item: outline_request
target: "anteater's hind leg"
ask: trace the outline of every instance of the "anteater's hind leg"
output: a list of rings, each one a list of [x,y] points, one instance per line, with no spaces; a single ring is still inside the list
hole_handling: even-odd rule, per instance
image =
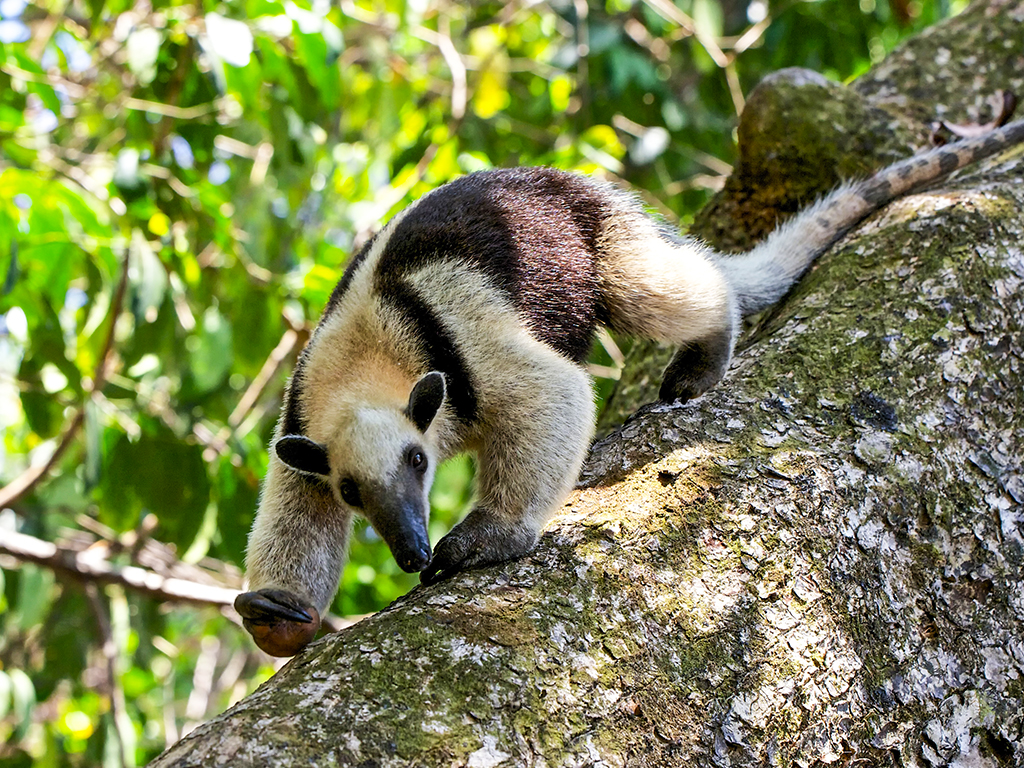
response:
[[[703,393],[723,377],[731,358],[737,322],[737,310],[727,281],[714,262],[712,252],[695,241],[673,239],[639,210],[630,210],[613,219],[606,229],[602,243],[603,253],[599,264],[602,294],[612,329],[626,334],[677,344],[679,350],[666,370],[660,392],[661,399],[668,402],[686,401]]]

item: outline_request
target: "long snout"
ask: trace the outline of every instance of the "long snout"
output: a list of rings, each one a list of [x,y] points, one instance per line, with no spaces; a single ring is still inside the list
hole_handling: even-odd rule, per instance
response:
[[[407,573],[415,573],[424,570],[431,562],[431,548],[427,532],[425,511],[422,502],[417,499],[411,501],[407,500],[397,500],[393,503],[374,510],[370,522],[389,547],[398,565]]]
[[[422,512],[418,510],[409,510],[403,517],[398,527],[398,535],[392,540],[386,540],[399,566],[407,573],[415,573],[424,570],[429,564],[431,560],[431,548]]]
[[[409,548],[405,549],[392,546],[392,552],[399,566],[407,573],[414,573],[422,571],[430,564],[431,558],[431,550],[428,541],[419,541]]]

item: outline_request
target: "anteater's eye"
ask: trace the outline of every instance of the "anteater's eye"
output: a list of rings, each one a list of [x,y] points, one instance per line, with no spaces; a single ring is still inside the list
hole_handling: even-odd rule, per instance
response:
[[[422,472],[426,470],[427,466],[427,458],[421,449],[413,448],[409,450],[407,457],[409,466],[415,470]]]
[[[353,507],[362,507],[361,497],[358,485],[352,478],[345,478],[340,481],[339,486],[339,492],[342,499],[345,503]]]

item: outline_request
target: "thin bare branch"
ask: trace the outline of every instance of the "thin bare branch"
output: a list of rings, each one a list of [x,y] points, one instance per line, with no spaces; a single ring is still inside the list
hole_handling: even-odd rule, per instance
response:
[[[604,327],[598,328],[597,339],[603,348],[612,360],[616,368],[621,369],[625,364],[625,356],[618,345],[610,334]]]
[[[730,60],[723,68],[725,73],[731,96],[737,116],[742,113],[745,105],[745,100],[734,60]]]
[[[723,68],[729,63],[730,59],[722,50],[718,43],[702,31],[692,18],[668,0],[645,0],[646,4],[659,15],[665,19],[678,25],[685,35],[695,37],[717,66]]]
[[[27,50],[29,59],[39,61],[42,55],[61,21],[66,19],[65,13],[70,2],[65,0],[53,8],[53,12],[47,15],[33,31],[32,39]]]
[[[162,103],[150,101],[133,97],[128,97],[119,105],[125,109],[146,112],[185,121],[194,120],[220,111],[223,101],[219,99],[212,102],[184,108]]]
[[[665,63],[669,61],[671,51],[670,47],[664,39],[652,36],[646,26],[635,18],[630,18],[625,21],[623,28],[626,33],[634,42],[647,50],[658,62]]]
[[[203,584],[178,578],[165,577],[152,571],[134,566],[116,566],[102,557],[92,556],[92,550],[83,551],[62,547],[22,533],[6,531],[0,541],[0,554],[11,556],[22,562],[31,562],[48,568],[78,581],[120,585],[125,588],[163,601],[195,603],[213,605],[232,605],[239,589]]]
[[[467,74],[465,65],[450,36],[447,17],[442,17],[443,21],[442,32],[436,32],[424,27],[418,27],[413,31],[416,36],[437,47],[449,68],[452,78],[451,112],[454,120],[461,120],[465,115],[468,99]]]
[[[256,404],[268,385],[278,373],[285,362],[295,350],[300,348],[308,338],[308,332],[304,329],[289,328],[267,358],[258,374],[251,383],[228,418],[228,424],[233,430],[237,428]]]
[[[207,636],[202,639],[200,652],[193,671],[192,687],[187,702],[185,712],[186,723],[182,729],[183,733],[188,733],[206,718],[213,687],[221,641],[215,636]]]
[[[119,109],[147,112],[179,120],[193,120],[220,112],[226,102],[221,99],[190,107],[181,107],[133,97],[127,97],[115,103]],[[73,98],[79,99],[87,97],[88,90],[82,85],[54,74],[42,74],[31,72],[12,64],[6,63],[0,66],[0,70],[23,81],[44,84],[61,88]]]
[[[9,507],[33,489],[49,472],[57,463],[76,438],[79,430],[84,420],[84,409],[77,409],[64,428],[57,446],[46,461],[41,464],[28,467],[24,472],[6,485],[0,488],[0,509]]]
[[[750,26],[736,41],[731,48],[735,54],[739,54],[750,48],[759,41],[772,22],[772,17],[769,15],[757,23]]]

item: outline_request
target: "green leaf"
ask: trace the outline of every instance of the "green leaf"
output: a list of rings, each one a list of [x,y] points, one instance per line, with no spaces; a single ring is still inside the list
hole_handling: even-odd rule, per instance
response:
[[[63,589],[48,610],[62,618],[51,626],[44,649],[44,663],[34,678],[36,694],[40,700],[48,700],[62,680],[75,679],[79,671],[88,665],[88,645],[100,642],[96,629],[96,623],[86,599],[80,589]]]
[[[140,228],[133,232],[129,261],[130,269],[130,284],[132,289],[130,306],[138,324],[152,322],[156,319],[158,310],[164,299],[168,286],[168,281],[165,269],[145,238]]]
[[[190,355],[189,379],[191,383],[190,395],[195,396],[207,393],[221,385],[225,380],[233,364],[232,327],[216,308],[211,306],[204,312],[201,325],[197,333],[186,340],[186,348]]]
[[[11,708],[12,704],[13,684],[8,675],[2,670],[0,670],[0,721],[4,720]]]
[[[14,734],[15,740],[23,739],[32,724],[31,714],[37,699],[34,686],[28,675],[20,669],[14,668],[6,671],[11,684],[11,708],[14,714],[15,727]]]
[[[260,478],[246,467],[236,468],[228,461],[220,461],[215,479],[218,521],[218,530],[221,538],[215,551],[222,559],[241,565],[244,561],[244,554],[249,533],[259,500]]]
[[[58,401],[44,392],[34,391],[27,391],[22,393],[21,402],[29,428],[37,435],[44,439],[54,438],[59,432],[63,421],[63,408]]]
[[[3,254],[0,258],[0,273],[4,275],[2,294],[9,294],[14,288],[19,276],[18,259],[18,244],[16,240],[4,236],[8,233],[0,229],[0,246],[3,250]]]
[[[721,5],[713,0],[693,0],[693,6],[692,15],[695,28],[700,35],[709,39],[717,39],[723,35],[723,15]]]
[[[27,565],[22,567],[19,573],[19,592],[15,608],[15,612],[18,618],[18,625],[22,631],[26,631],[42,622],[43,618],[47,615],[53,598],[53,591],[55,580],[53,572],[38,566]]]
[[[158,537],[177,545],[182,552],[194,537],[201,523],[210,495],[210,486],[201,447],[181,441],[164,428],[157,428],[154,434],[145,434],[134,442],[122,434],[110,452],[100,485],[103,501],[99,508],[99,520],[119,531],[127,530],[137,525],[145,512],[155,512],[160,522]]]

